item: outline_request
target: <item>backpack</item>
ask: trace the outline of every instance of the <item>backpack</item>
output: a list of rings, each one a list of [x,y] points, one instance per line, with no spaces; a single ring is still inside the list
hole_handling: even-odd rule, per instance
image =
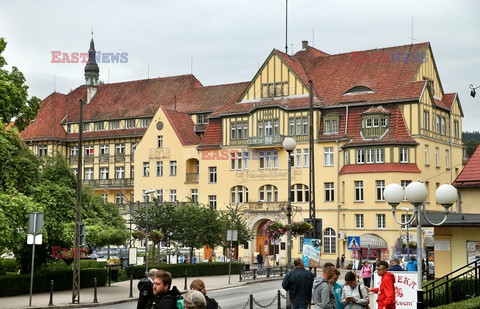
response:
[[[176,307],[178,309],[184,309],[183,302],[183,297],[179,297],[181,298],[177,300]]]
[[[359,284],[358,287],[360,298],[364,299],[363,298],[363,297],[361,289],[361,284]],[[370,309],[369,304],[366,304],[365,309]]]

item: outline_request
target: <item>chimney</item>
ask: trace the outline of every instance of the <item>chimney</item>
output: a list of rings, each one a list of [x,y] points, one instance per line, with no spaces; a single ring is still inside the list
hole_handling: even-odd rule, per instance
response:
[[[303,40],[302,43],[302,50],[306,50],[308,46],[308,41],[307,40]]]

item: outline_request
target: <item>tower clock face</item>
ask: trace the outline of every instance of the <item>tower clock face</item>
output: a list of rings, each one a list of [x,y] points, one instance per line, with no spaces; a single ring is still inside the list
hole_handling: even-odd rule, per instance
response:
[[[158,130],[162,130],[163,128],[163,122],[159,121],[160,122],[157,122],[156,126]]]

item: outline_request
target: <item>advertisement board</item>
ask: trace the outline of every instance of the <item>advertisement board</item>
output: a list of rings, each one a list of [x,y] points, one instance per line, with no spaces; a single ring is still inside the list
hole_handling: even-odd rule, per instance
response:
[[[320,267],[320,257],[321,241],[320,239],[304,238],[303,247],[302,258],[305,266],[308,267]]]
[[[395,289],[396,309],[407,309],[416,308],[417,302],[417,280],[418,282],[417,272],[397,271],[390,272],[395,275]],[[380,283],[380,277],[375,272],[374,277],[374,287],[379,287]],[[376,301],[378,296],[377,294],[374,294],[374,301],[375,299],[374,309],[378,308]]]

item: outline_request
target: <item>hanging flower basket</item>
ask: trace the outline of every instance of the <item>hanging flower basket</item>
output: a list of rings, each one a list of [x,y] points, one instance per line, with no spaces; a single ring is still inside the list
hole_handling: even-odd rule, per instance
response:
[[[280,238],[285,234],[287,230],[283,224],[281,222],[267,221],[264,226],[264,236],[269,238],[274,241],[276,241]]]
[[[289,226],[287,226],[287,229],[290,229],[293,237],[301,236],[313,229],[313,226],[310,224],[306,222],[294,222]]]

